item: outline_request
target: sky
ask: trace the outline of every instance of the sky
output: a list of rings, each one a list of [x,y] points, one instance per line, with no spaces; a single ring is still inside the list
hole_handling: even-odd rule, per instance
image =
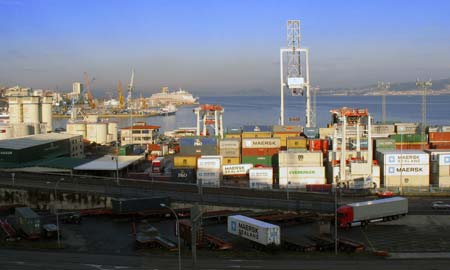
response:
[[[96,0],[0,0],[0,85],[20,85],[26,87],[71,91],[73,81],[82,81],[85,70],[94,80],[92,87],[96,96],[115,96],[117,81],[128,82],[134,67],[136,91],[148,95],[159,91],[163,85],[172,89],[183,88],[193,93],[204,95],[224,95],[254,89],[279,92],[280,77],[279,64],[279,49],[286,46],[286,21],[297,18],[301,23],[301,44],[310,50],[311,83],[322,88],[341,88],[371,85],[380,80],[395,82],[413,81],[417,78],[443,79],[450,76],[450,0],[415,1],[411,0],[331,1],[288,1],[216,0],[202,1],[154,0],[150,1]]]

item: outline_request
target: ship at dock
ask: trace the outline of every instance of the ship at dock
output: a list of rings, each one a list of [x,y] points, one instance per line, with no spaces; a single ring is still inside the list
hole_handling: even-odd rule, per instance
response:
[[[153,106],[163,106],[171,104],[178,106],[181,105],[189,105],[198,104],[198,97],[195,97],[190,93],[180,88],[179,90],[172,92],[169,91],[168,87],[163,87],[161,91],[161,92],[153,94],[148,100],[149,100],[149,104]]]

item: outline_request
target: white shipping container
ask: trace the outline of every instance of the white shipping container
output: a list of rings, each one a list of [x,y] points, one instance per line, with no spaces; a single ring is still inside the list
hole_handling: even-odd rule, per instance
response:
[[[197,184],[204,186],[211,186],[216,187],[220,186],[220,182],[222,178],[222,175],[221,170],[209,169],[198,169],[197,172]]]
[[[249,171],[249,179],[252,180],[268,180],[272,181],[273,177],[273,169],[271,168],[251,168]]]
[[[395,151],[389,150],[387,151],[378,151],[377,154],[379,158],[379,162],[385,165],[399,165],[404,164],[402,165],[413,164],[429,164],[429,154],[422,151],[411,150]]]
[[[316,167],[322,166],[323,162],[323,153],[319,151],[311,152],[298,152],[284,151],[280,151],[278,155],[278,160],[279,166],[318,166]]]
[[[420,164],[416,165],[385,165],[384,168],[384,175],[389,176],[397,176],[404,175],[402,176],[415,175],[429,175],[429,166],[427,165]]]
[[[220,149],[239,149],[241,145],[241,143],[239,139],[223,139],[225,140],[221,140],[219,144]]]
[[[234,165],[223,165],[223,175],[233,175],[248,174],[250,169],[253,168],[253,164],[238,164]]]
[[[288,187],[290,188],[305,187],[306,185],[315,184],[326,184],[326,178],[324,177],[310,178],[296,178],[294,179],[280,176],[279,180],[279,184],[280,188],[284,188]]]
[[[372,176],[374,177],[378,177],[379,179],[380,175],[380,166],[376,165],[373,165],[372,168]]]
[[[279,167],[279,177],[282,178],[296,179],[307,178],[324,178],[325,176],[325,167]]]
[[[240,149],[236,149],[226,148],[225,149],[221,148],[219,151],[220,155],[224,157],[240,157],[241,154]]]
[[[257,180],[251,179],[253,180],[249,180],[249,187],[253,189],[272,189],[272,180],[268,179],[264,180],[258,179]]]
[[[384,186],[387,187],[400,187],[400,186],[404,187],[411,186],[418,187],[422,187],[429,186],[430,180],[429,176],[427,175],[406,175],[400,176],[396,175],[392,176],[387,176],[385,175],[383,179],[384,181]]]
[[[354,162],[350,163],[350,170],[352,174],[357,175],[370,175],[371,173],[371,164],[367,163],[361,163]]]
[[[280,139],[278,138],[246,138],[248,139],[243,139],[242,146],[242,148],[280,148]]]
[[[248,217],[240,215],[234,215],[228,217],[227,226],[229,233],[245,238],[263,245],[267,245],[271,244],[280,245],[280,227],[266,222],[261,221]]]
[[[197,159],[197,167],[201,169],[220,169],[221,167],[222,159],[221,157],[211,156],[203,156]]]

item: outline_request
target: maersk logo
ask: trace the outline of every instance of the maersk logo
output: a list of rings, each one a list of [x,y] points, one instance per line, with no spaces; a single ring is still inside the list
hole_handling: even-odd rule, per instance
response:
[[[395,167],[389,167],[388,170],[390,174],[396,173],[395,172]]]
[[[395,161],[395,156],[390,156],[389,158],[389,162],[394,163]]]
[[[231,229],[232,231],[236,231],[236,229],[237,225],[235,221],[231,221]]]

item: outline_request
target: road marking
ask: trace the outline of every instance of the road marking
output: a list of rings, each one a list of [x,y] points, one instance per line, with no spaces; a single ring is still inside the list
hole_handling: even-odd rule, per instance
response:
[[[106,266],[104,267],[103,265],[91,264],[82,264],[82,265],[90,267],[101,270],[114,270],[123,269],[127,269],[130,267],[126,266]],[[113,268],[108,268],[108,267],[112,267]]]
[[[20,261],[16,261],[15,263],[21,265],[25,265],[25,262]]]

